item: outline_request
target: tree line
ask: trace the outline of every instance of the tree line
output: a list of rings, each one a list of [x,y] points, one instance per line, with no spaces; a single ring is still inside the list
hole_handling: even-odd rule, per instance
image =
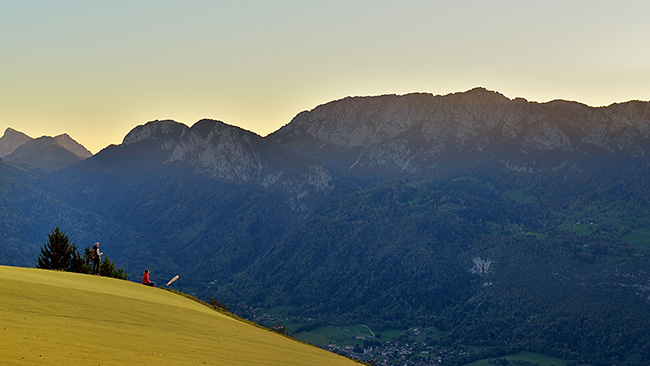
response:
[[[48,235],[48,241],[43,247],[38,257],[36,268],[55,270],[60,270],[70,272],[90,274],[92,272],[91,253],[90,247],[86,246],[82,254],[75,243],[71,243],[67,235],[57,226]],[[127,275],[123,268],[117,269],[115,264],[106,255],[100,264],[99,275],[126,280]]]

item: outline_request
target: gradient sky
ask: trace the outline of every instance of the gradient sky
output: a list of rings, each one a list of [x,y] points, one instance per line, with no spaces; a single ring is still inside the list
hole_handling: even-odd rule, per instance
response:
[[[0,134],[9,126],[34,137],[67,133],[94,153],[111,144],[118,144],[133,127],[155,119],[173,119],[191,126],[202,117],[216,119],[266,136],[290,121],[299,112],[345,96],[418,93],[446,94],[481,86],[514,97],[543,102],[554,99],[574,100],[596,106],[635,99],[650,100],[650,3],[646,0],[452,1],[381,1],[332,0],[324,1],[141,1],[20,1],[0,0]]]

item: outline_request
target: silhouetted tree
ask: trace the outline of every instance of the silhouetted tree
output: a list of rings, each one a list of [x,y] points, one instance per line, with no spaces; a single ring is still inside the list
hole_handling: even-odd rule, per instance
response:
[[[41,250],[38,260],[37,268],[68,271],[71,272],[83,272],[84,262],[78,252],[75,244],[70,242],[68,237],[57,225],[48,236],[48,241]]]
[[[127,275],[122,267],[118,270],[113,262],[109,260],[108,256],[105,256],[100,266],[100,270],[99,274],[102,276],[116,278],[126,280]]]

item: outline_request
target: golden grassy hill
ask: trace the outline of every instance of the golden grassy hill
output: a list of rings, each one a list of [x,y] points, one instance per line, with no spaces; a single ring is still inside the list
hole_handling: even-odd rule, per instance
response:
[[[222,366],[279,365],[359,365],[359,363],[241,321],[215,311],[199,303],[173,293],[127,281],[56,271],[0,266],[0,365],[218,365]]]

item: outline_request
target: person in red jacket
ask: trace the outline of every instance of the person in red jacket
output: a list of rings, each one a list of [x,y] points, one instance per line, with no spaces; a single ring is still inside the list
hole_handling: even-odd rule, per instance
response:
[[[142,282],[143,284],[148,286],[155,287],[155,283],[150,281],[149,278],[149,271],[148,269],[144,271]]]

